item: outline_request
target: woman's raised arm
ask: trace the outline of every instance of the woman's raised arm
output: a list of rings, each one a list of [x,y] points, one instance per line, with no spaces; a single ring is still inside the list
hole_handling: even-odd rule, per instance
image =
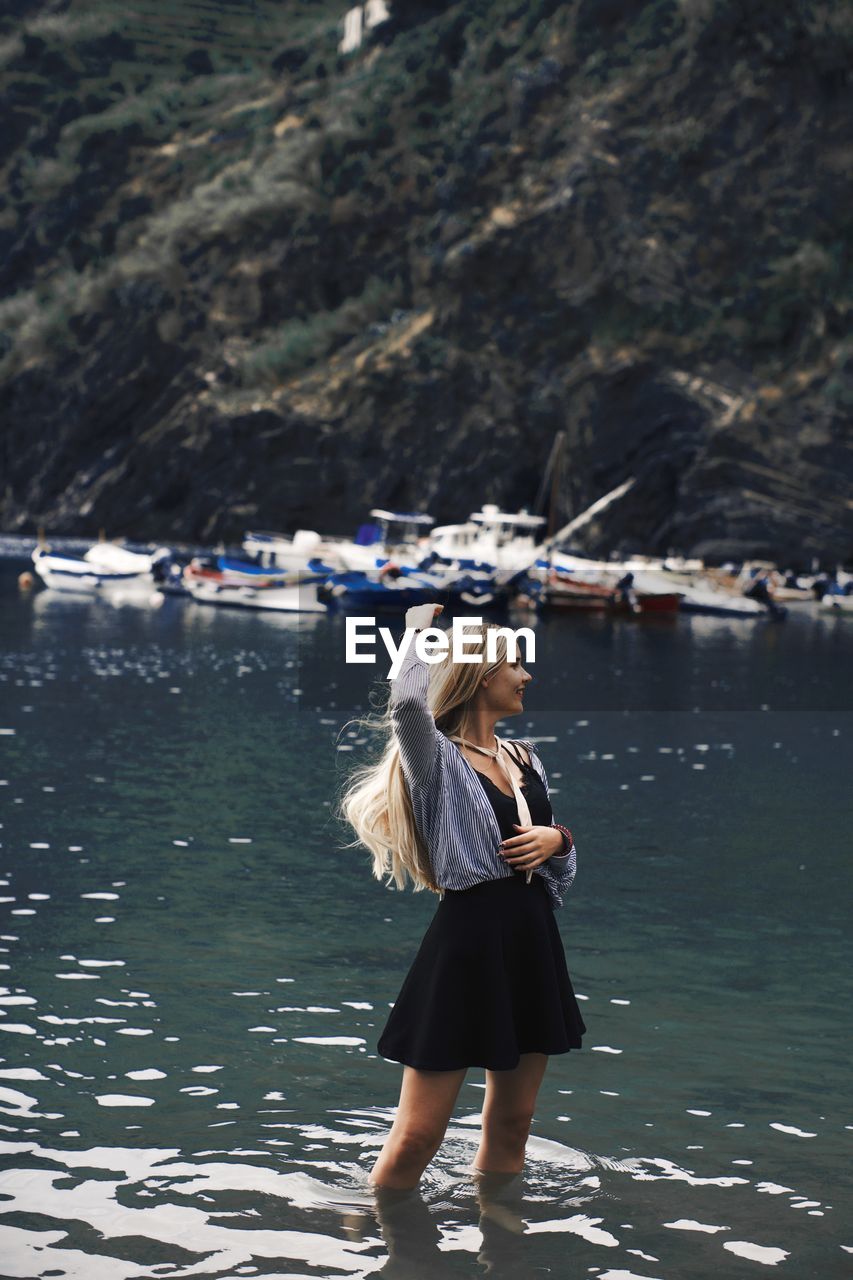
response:
[[[413,636],[397,677],[391,681],[389,705],[401,758],[403,770],[410,787],[427,785],[433,769],[439,745],[438,733],[427,699],[430,666],[417,655]],[[429,626],[434,617],[443,610],[443,605],[423,605],[410,608],[406,614],[406,628],[414,627],[416,632]]]

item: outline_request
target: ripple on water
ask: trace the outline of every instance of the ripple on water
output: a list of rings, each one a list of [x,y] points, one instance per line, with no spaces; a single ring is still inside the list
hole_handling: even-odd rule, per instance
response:
[[[319,1036],[315,1037],[293,1037],[294,1042],[298,1043],[324,1045],[344,1045],[348,1046],[363,1045],[367,1042],[362,1038],[358,1037],[338,1036]]]
[[[143,1096],[116,1094],[105,1094],[101,1095],[95,1094],[95,1101],[102,1106],[118,1107],[147,1106],[155,1105],[156,1099]]]
[[[81,1264],[86,1257],[85,1230],[101,1233],[100,1256],[111,1254],[110,1242],[142,1237],[152,1246],[181,1249],[187,1266],[194,1257],[234,1273],[262,1257],[289,1260],[289,1266],[316,1266],[336,1256],[340,1275],[367,1275],[360,1240],[377,1238],[375,1228],[342,1241],[338,1221],[317,1219],[316,1209],[337,1205],[368,1215],[374,1211],[365,1176],[393,1120],[394,1108],[336,1109],[313,1121],[303,1119],[288,1105],[289,1118],[254,1119],[255,1143],[185,1156],[180,1151],[112,1146],[76,1151],[51,1149],[35,1143],[0,1142],[7,1166],[14,1155],[50,1161],[50,1169],[26,1167],[26,1177],[11,1175],[5,1213],[37,1213],[43,1223],[59,1222],[66,1256],[79,1237]],[[819,1203],[784,1185],[709,1172],[704,1177],[661,1156],[597,1156],[535,1133],[528,1143],[528,1166],[516,1206],[495,1202],[495,1219],[517,1214],[524,1251],[516,1274],[520,1280],[535,1270],[557,1267],[564,1256],[557,1242],[571,1234],[589,1252],[582,1255],[601,1276],[606,1254],[618,1251],[657,1268],[663,1280],[725,1272],[723,1254],[704,1271],[693,1253],[660,1246],[655,1254],[630,1246],[631,1232],[702,1236],[733,1255],[758,1264],[777,1265],[796,1253],[782,1233],[767,1240],[772,1223],[764,1222],[763,1239],[743,1239],[743,1229],[700,1213],[708,1190],[742,1188],[738,1211],[759,1218],[743,1196],[763,1192],[793,1196],[790,1206],[809,1212]],[[489,1250],[488,1216],[481,1232],[476,1229],[477,1202],[467,1169],[479,1143],[482,1114],[476,1109],[451,1122],[441,1151],[424,1176],[424,1199],[438,1199],[441,1207],[422,1204],[430,1234],[411,1237],[428,1259],[437,1247],[436,1268],[456,1251]],[[18,1234],[14,1246],[24,1266],[36,1264],[39,1275],[54,1265],[51,1248],[40,1231],[37,1241]],[[97,1091],[92,1095],[99,1106],[126,1112],[156,1109],[158,1097]],[[0,1107],[27,1120],[39,1115],[39,1093],[0,1088]],[[624,1178],[662,1188],[637,1200],[648,1221],[620,1222],[630,1196],[617,1184]],[[217,1088],[180,1084],[175,1091],[199,1105],[238,1112],[245,1100],[216,1102]],[[300,1043],[344,1052],[356,1037],[300,1037]],[[127,1079],[168,1082],[170,1072],[148,1065],[124,1073]],[[677,1199],[685,1206],[692,1200],[699,1214],[654,1214]],[[639,1272],[615,1259],[610,1275],[651,1275],[649,1266]],[[189,1068],[201,1074],[223,1071],[225,1065],[201,1062]],[[84,1180],[66,1188],[62,1179],[78,1166]],[[267,1091],[265,1102],[285,1102],[283,1093]],[[211,1130],[237,1122],[209,1120]],[[273,1217],[268,1230],[262,1222],[267,1210]],[[45,1080],[37,1071],[20,1079]]]
[[[778,1131],[798,1137],[809,1138],[818,1137],[816,1133],[803,1130],[795,1126],[785,1124],[778,1122],[770,1122],[769,1127]]]
[[[724,1241],[722,1247],[738,1256],[769,1265],[774,1265],[785,1260],[789,1255],[789,1251],[777,1247],[763,1246],[747,1241]]]

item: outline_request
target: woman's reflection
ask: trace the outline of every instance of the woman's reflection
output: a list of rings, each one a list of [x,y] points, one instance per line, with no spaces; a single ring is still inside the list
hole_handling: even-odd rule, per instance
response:
[[[374,1212],[389,1255],[385,1266],[375,1274],[391,1280],[436,1280],[459,1275],[459,1250],[440,1249],[441,1233],[436,1213],[425,1201],[419,1187],[407,1191],[373,1186]],[[526,1275],[524,1264],[525,1244],[522,1238],[525,1232],[523,1213],[525,1181],[523,1173],[511,1174],[490,1173],[474,1169],[471,1173],[476,1201],[479,1208],[479,1227],[483,1240],[476,1256],[485,1275],[518,1279]]]

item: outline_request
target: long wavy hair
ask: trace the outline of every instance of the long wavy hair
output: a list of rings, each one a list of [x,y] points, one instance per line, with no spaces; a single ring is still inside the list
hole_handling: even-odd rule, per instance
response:
[[[411,799],[405,780],[391,712],[389,692],[377,715],[353,718],[346,724],[356,724],[384,738],[384,747],[378,760],[352,769],[336,808],[336,816],[354,829],[357,838],[342,845],[343,849],[364,845],[372,855],[372,873],[377,880],[387,876],[402,890],[410,879],[416,892],[425,888],[438,892],[426,846],[415,822]],[[464,736],[473,701],[484,679],[507,660],[507,636],[495,623],[465,626],[465,648],[468,653],[483,653],[482,663],[453,663],[451,629],[444,629],[448,637],[448,652],[441,661],[430,665],[427,702],[438,729],[445,734]],[[497,632],[494,663],[486,662],[486,635],[491,629]]]

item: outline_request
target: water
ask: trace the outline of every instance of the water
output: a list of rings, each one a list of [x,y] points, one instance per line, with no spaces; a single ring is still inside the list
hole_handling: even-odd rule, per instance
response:
[[[376,1056],[375,1040],[437,902],[431,894],[386,890],[329,812],[347,770],[369,749],[348,717],[366,712],[387,666],[344,667],[342,620],[217,610],[170,598],[152,608],[17,591],[18,562],[0,562],[0,809],[0,897],[0,1274],[5,1277],[225,1277],[542,1275],[689,1280],[762,1274],[830,1278],[849,1274],[853,1244],[850,1210],[850,769],[853,621],[793,610],[784,625],[684,617],[668,622],[541,619],[527,709],[504,730],[539,738],[558,819],[573,827],[579,848],[578,879],[557,916],[588,1032],[582,1051],[551,1058],[540,1093],[523,1179],[476,1187],[467,1170],[476,1149],[484,1072],[469,1071],[444,1143],[413,1197],[376,1200],[365,1182],[394,1114],[402,1068]]]

